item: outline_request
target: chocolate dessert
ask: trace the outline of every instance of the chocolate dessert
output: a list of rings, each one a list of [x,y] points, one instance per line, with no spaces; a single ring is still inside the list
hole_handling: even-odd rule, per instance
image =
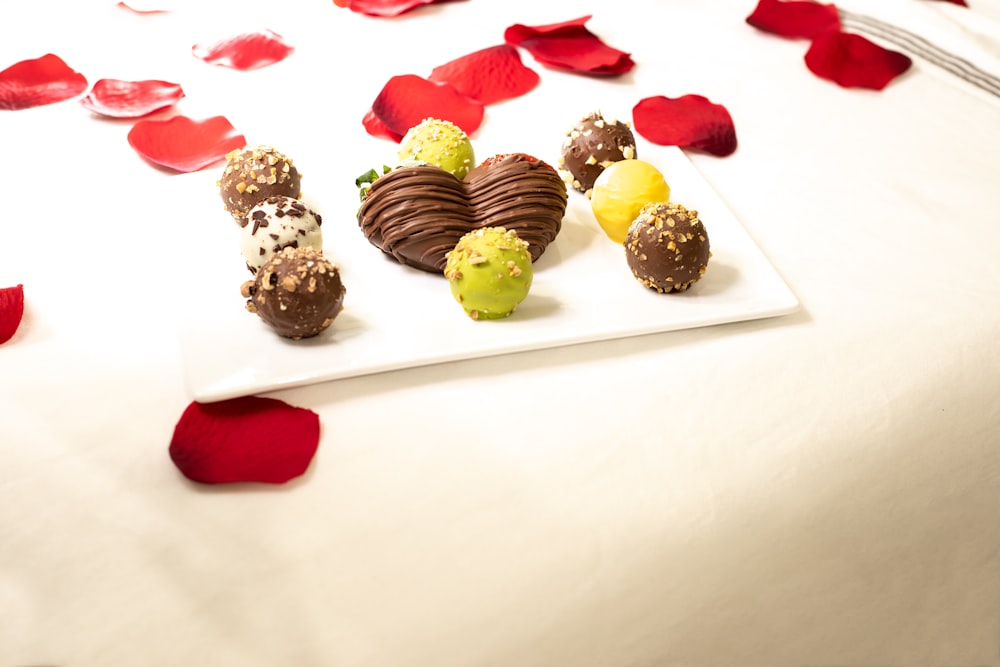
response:
[[[277,195],[261,201],[250,210],[247,216],[248,224],[241,229],[242,239],[241,250],[250,273],[255,273],[269,260],[271,256],[285,247],[297,247],[308,246],[322,251],[323,239],[321,226],[322,217],[299,200],[285,196]]]
[[[246,226],[248,213],[254,205],[272,196],[283,195],[298,199],[301,193],[301,177],[292,160],[274,148],[263,146],[258,146],[229,153],[222,177],[217,183],[225,208],[241,226]]]
[[[247,300],[246,307],[249,312],[255,313],[281,336],[298,339],[315,336],[330,326],[342,308],[345,291],[338,268],[328,261],[319,250],[309,247],[286,247],[274,255],[257,273],[254,280],[245,282],[241,288],[241,293]]]
[[[599,113],[594,112],[585,117],[568,132],[562,144],[562,150],[557,166],[567,184],[575,189],[588,195],[599,175],[614,162],[637,158],[635,138],[628,123],[612,119],[606,119]]]
[[[624,244],[627,262],[635,277],[644,285],[661,293],[685,291],[705,273],[711,254],[707,232],[696,211],[687,209],[682,205],[671,203],[655,203],[644,206],[630,227]]]
[[[427,165],[400,167],[376,179],[367,191],[357,217],[361,229],[371,243],[401,263],[429,272],[442,273],[446,262],[446,255],[466,232],[483,227],[501,226],[514,231],[527,243],[533,261],[538,259],[560,230],[567,203],[566,187],[556,171],[548,164],[522,154],[512,154],[491,158],[475,168],[462,181],[438,167]]]

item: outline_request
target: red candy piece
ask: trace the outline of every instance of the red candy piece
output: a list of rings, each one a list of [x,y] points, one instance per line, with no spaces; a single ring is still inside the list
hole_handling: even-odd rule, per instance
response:
[[[355,12],[378,17],[391,17],[400,15],[424,5],[446,2],[455,0],[333,0],[335,5],[339,7],[345,7]]]
[[[90,92],[80,100],[81,105],[94,113],[116,118],[135,118],[144,116],[174,104],[186,95],[179,84],[156,80],[126,81],[111,79],[101,79],[95,83]]]
[[[883,48],[860,35],[835,31],[830,31],[815,38],[805,56],[805,62],[808,68],[819,77],[830,80],[841,86],[881,90],[911,66],[912,60],[904,54]]]
[[[509,44],[527,49],[537,61],[549,66],[592,75],[617,76],[632,70],[634,63],[629,54],[609,46],[584,26],[592,16],[588,15],[576,19],[560,23],[537,26],[513,25],[505,30],[505,41]]]
[[[48,54],[39,58],[21,61],[0,72],[0,110],[20,110],[55,103],[77,96],[86,90],[88,84],[85,77],[71,68],[56,55]]]
[[[840,21],[837,8],[832,4],[822,4],[806,0],[761,0],[753,11],[746,19],[747,23],[761,30],[790,38],[812,38],[828,30],[840,30]]]
[[[699,95],[685,95],[678,98],[659,96],[643,98],[633,109],[634,130],[654,144],[700,149],[717,156],[727,156],[736,150],[737,140],[733,121],[727,109]]]
[[[401,139],[409,129],[429,117],[450,121],[470,135],[478,129],[484,116],[484,108],[482,104],[465,96],[449,84],[435,82],[412,74],[393,76],[378,94],[371,108],[372,122],[364,124],[369,133],[374,129],[382,133],[373,136],[385,136],[398,135]]]
[[[179,470],[191,480],[208,484],[243,482],[284,483],[303,474],[308,467],[318,447],[320,431],[318,414],[306,409],[295,407],[276,399],[249,396],[211,403],[191,402],[176,425],[169,448],[169,455]]]
[[[261,68],[281,61],[293,52],[294,48],[286,43],[283,37],[269,30],[245,33],[213,44],[197,44],[192,47],[192,53],[197,57],[211,64],[228,67],[239,70],[249,70]]]
[[[431,73],[429,79],[433,81],[450,84],[461,93],[474,100],[486,105],[521,96],[532,90],[540,81],[539,75],[523,64],[518,49],[508,44],[502,44],[477,51],[435,68]]]
[[[4,343],[12,338],[19,326],[23,316],[24,304],[23,286],[19,284],[14,287],[0,288],[0,344]]]
[[[129,144],[141,155],[152,162],[182,172],[194,172],[221,161],[230,151],[246,147],[246,141],[243,135],[238,133],[224,116],[218,116],[198,121],[182,116],[176,116],[168,120],[145,120],[137,122],[128,134]]]

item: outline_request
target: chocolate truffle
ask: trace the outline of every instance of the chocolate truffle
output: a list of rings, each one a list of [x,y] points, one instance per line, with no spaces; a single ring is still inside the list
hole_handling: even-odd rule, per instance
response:
[[[670,188],[662,174],[653,164],[637,159],[618,161],[605,169],[595,182],[591,197],[591,207],[597,221],[608,237],[618,244],[623,242],[631,224],[645,204],[669,202]]]
[[[257,273],[254,280],[244,282],[240,293],[247,299],[246,310],[255,313],[278,334],[286,338],[298,339],[316,336],[330,326],[342,308],[345,291],[338,268],[328,261],[319,250],[308,247],[286,247],[274,255]]]
[[[635,277],[644,285],[661,293],[685,291],[705,273],[711,255],[708,234],[696,211],[675,203],[653,203],[644,206],[630,227],[624,244],[627,262]]]
[[[448,121],[431,118],[426,119],[409,129],[401,141],[397,156],[401,163],[423,163],[435,165],[451,173],[457,178],[463,179],[475,163],[474,151],[470,140],[466,133],[456,125]]]
[[[595,181],[605,168],[618,161],[637,158],[636,143],[629,124],[613,119],[606,119],[598,112],[594,112],[580,120],[567,134],[563,142],[560,156],[557,162],[557,168],[567,184],[577,190],[584,193],[589,197]]]
[[[533,266],[528,250],[528,243],[519,238],[515,232],[501,227],[487,227],[474,230],[463,236],[453,250],[448,252],[444,274],[449,282],[453,296],[462,306],[468,316],[474,320],[497,319],[508,317],[526,297],[530,289],[533,277]]]
[[[301,193],[301,177],[292,160],[274,148],[263,146],[258,146],[234,151],[227,155],[227,161],[221,178],[217,183],[225,208],[241,226],[247,225],[247,213],[257,203],[271,196],[283,195],[298,199]]]
[[[275,195],[256,204],[247,215],[248,224],[242,228],[242,240],[241,249],[249,270],[254,273],[268,261],[272,255],[285,247],[311,247],[322,251],[322,217],[297,199],[281,195]]]

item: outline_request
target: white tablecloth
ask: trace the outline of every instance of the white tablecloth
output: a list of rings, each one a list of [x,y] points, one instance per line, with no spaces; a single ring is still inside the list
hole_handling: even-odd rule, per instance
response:
[[[525,97],[491,108],[475,140],[478,155],[511,150],[520,130],[508,120],[537,108],[536,137],[552,136],[551,160],[567,127],[595,106],[624,117],[642,96],[700,94],[728,107],[736,123],[740,149],[725,159],[690,151],[690,159],[741,221],[802,303],[798,313],[782,317],[409,369],[281,391],[270,395],[319,413],[323,431],[318,452],[305,476],[283,486],[207,487],[186,481],[166,455],[173,428],[189,401],[176,337],[181,307],[197,295],[197,269],[181,260],[202,226],[222,225],[213,170],[178,176],[146,164],[125,142],[129,122],[96,119],[72,101],[1,115],[0,287],[24,283],[27,313],[15,338],[0,347],[0,663],[6,666],[265,665],[940,666],[1000,665],[1000,407],[1000,188],[1000,101],[921,60],[883,92],[846,90],[812,75],[801,60],[807,44],[762,33],[744,23],[754,3],[460,1],[435,5],[394,20],[366,18],[324,1],[209,6],[189,1],[167,14],[140,16],[106,2],[0,2],[0,67],[54,52],[89,78],[179,80],[188,95],[179,106],[190,117],[224,114],[252,141],[276,145],[310,169],[303,187],[320,198],[394,150],[363,132],[360,119],[389,75],[429,70],[457,56],[501,42],[506,25],[551,23],[593,13],[588,27],[610,44],[632,53],[637,68],[619,81],[549,71],[524,54],[543,82]],[[997,0],[969,0],[970,8],[926,0],[899,0],[866,10],[938,37],[987,68],[1000,52]],[[252,74],[210,66],[189,55],[191,44],[257,27],[273,29],[297,47],[292,59]],[[347,206],[323,211],[326,224],[356,225]],[[491,415],[498,403],[517,409],[514,422],[498,429]],[[204,200],[171,195],[195,190],[204,182]]]

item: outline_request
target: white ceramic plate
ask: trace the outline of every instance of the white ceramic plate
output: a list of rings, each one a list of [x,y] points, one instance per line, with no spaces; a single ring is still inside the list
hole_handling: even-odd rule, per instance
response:
[[[324,212],[324,246],[326,254],[340,267],[346,290],[345,307],[330,329],[316,338],[297,341],[280,338],[258,318],[245,310],[238,286],[250,276],[241,260],[215,261],[216,268],[200,273],[200,299],[188,310],[181,331],[181,348],[188,387],[195,400],[210,401],[313,383],[430,364],[777,316],[796,310],[799,302],[742,226],[679,149],[660,149],[654,158],[644,158],[661,168],[672,188],[672,199],[698,211],[708,231],[713,255],[704,278],[685,293],[661,295],[642,286],[629,271],[622,247],[608,240],[594,220],[588,200],[573,190],[561,233],[536,264],[532,291],[511,317],[499,321],[472,321],[453,299],[445,278],[401,266],[367,243],[356,223]],[[237,236],[222,241],[238,249]]]

